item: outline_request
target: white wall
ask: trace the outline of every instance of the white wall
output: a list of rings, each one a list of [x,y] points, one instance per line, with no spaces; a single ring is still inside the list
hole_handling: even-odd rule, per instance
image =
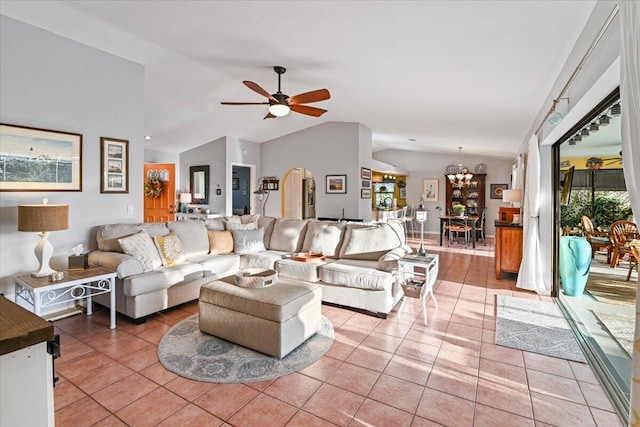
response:
[[[32,251],[40,239],[36,233],[17,232],[17,205],[27,203],[39,203],[46,196],[50,203],[69,204],[69,230],[52,232],[49,239],[55,248],[52,264],[54,268],[67,268],[67,256],[72,253],[71,248],[81,242],[87,247],[96,247],[92,229],[99,224],[119,222],[142,222],[143,196],[142,186],[144,139],[144,70],[142,66],[1,15],[0,28],[0,121],[4,123],[83,134],[82,159],[82,192],[0,192],[0,291],[13,298],[13,275],[32,271],[37,268],[37,261]],[[100,194],[100,140],[101,136],[129,140],[129,194]],[[127,205],[134,206],[134,215],[127,215]]]
[[[422,179],[427,178],[439,178],[439,199],[437,203],[426,203],[426,207],[429,211],[429,218],[424,231],[431,233],[439,233],[439,227],[437,206],[441,207],[445,213],[446,193],[445,185],[446,181],[445,172],[448,165],[456,165],[460,162],[473,173],[477,164],[482,163],[486,165],[486,179],[485,204],[488,208],[485,234],[492,237],[495,233],[495,228],[493,220],[498,218],[498,211],[500,206],[507,206],[500,199],[491,199],[489,192],[490,184],[505,183],[510,185],[513,160],[509,159],[484,158],[479,156],[475,156],[435,154],[420,152],[412,152],[397,150],[384,150],[373,154],[375,159],[394,165],[407,171],[407,205],[418,205],[422,188]]]
[[[348,218],[364,218],[366,214],[370,214],[369,209],[362,211],[360,199],[360,160],[371,155],[360,151],[361,133],[364,140],[371,131],[357,123],[328,122],[262,143],[261,174],[265,176],[275,176],[281,180],[287,170],[294,167],[304,167],[316,178],[316,216],[321,217],[339,217],[343,215]],[[326,175],[347,175],[347,194],[326,194]],[[272,191],[265,211],[265,215],[281,217],[281,191]]]

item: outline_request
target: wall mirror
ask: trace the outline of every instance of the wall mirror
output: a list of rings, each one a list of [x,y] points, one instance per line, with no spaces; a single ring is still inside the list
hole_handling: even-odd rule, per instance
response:
[[[190,185],[192,197],[192,204],[206,205],[209,201],[209,165],[204,165],[202,166],[190,166],[189,170],[190,172]]]

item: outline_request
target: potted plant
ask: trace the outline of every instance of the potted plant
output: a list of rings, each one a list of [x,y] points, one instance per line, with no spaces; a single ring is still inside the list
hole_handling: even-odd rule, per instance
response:
[[[603,165],[603,159],[595,157],[590,157],[586,162],[586,167],[591,170],[599,170]]]
[[[464,205],[460,204],[454,204],[453,207],[453,212],[458,216],[464,216],[464,215],[466,208]]]

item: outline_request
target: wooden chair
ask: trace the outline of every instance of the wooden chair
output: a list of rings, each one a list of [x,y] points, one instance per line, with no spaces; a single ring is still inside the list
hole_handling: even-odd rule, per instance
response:
[[[640,241],[635,240],[630,244],[632,255],[630,258],[629,268],[627,276],[626,281],[629,281],[634,267],[635,267],[637,272],[640,272],[638,265],[640,261]]]
[[[472,228],[469,222],[468,217],[464,217],[456,218],[451,217],[448,221],[448,226],[447,226],[449,237],[449,247],[455,234],[456,242],[462,232],[464,236],[464,241],[465,249],[468,245],[470,239]]]
[[[610,232],[613,243],[612,244],[613,248],[610,265],[611,268],[615,268],[620,260],[626,255],[633,256],[632,251],[628,243],[630,241],[639,237],[638,229],[637,225],[633,222],[625,220],[621,220],[612,223]]]
[[[476,229],[476,240],[482,240],[483,243],[486,247],[485,234],[485,227],[486,215],[488,208],[489,207],[484,207],[482,210],[479,225]],[[478,235],[480,236],[479,239],[478,239]]]
[[[582,216],[581,221],[583,230],[585,237],[592,247],[592,260],[595,256],[596,251],[604,250],[606,252],[607,260],[607,264],[611,264],[612,241],[611,243],[610,233],[601,231],[595,229],[592,222],[588,216]]]

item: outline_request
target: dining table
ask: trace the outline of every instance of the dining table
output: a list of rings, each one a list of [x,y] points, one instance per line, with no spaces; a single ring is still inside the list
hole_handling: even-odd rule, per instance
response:
[[[476,244],[476,237],[477,223],[480,219],[480,215],[470,215],[466,216],[452,215],[444,215],[440,217],[440,224],[439,243],[441,247],[443,244],[443,234],[445,223],[452,219],[467,219],[472,227],[472,239],[472,246],[475,250]]]

